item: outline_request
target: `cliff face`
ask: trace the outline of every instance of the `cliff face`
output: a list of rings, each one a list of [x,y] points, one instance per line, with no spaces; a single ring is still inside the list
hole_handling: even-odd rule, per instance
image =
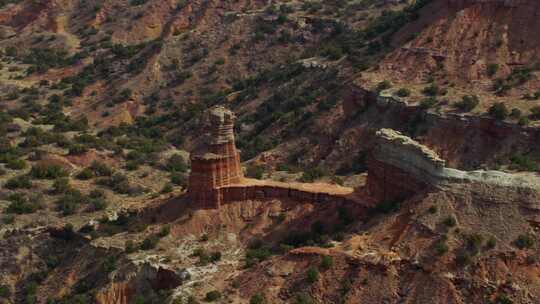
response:
[[[342,133],[339,144],[350,142],[352,148],[366,150],[374,146],[374,139],[371,131],[386,128],[397,130],[414,138],[419,142],[432,150],[445,160],[447,167],[465,170],[474,170],[484,168],[491,168],[508,164],[510,156],[522,154],[527,155],[537,155],[540,150],[537,140],[540,136],[538,128],[530,126],[521,126],[515,123],[497,120],[487,115],[478,116],[474,114],[464,113],[441,113],[434,110],[425,110],[417,104],[410,104],[390,92],[385,91],[378,93],[364,89],[356,84],[349,89],[349,94],[344,98],[343,109],[350,114],[349,120],[353,122]],[[333,147],[334,151],[326,158],[327,162],[338,162],[354,152],[347,150],[339,151],[345,147],[337,145]]]
[[[439,176],[445,165],[445,161],[439,158],[437,154],[433,151],[413,140],[391,129],[381,129],[376,134],[377,139],[368,166],[367,190],[369,195],[380,201],[401,201],[417,193],[422,192],[426,187],[435,185],[438,181]]]
[[[429,187],[442,187],[459,183],[475,183],[484,184],[490,187],[505,187],[515,189],[521,189],[527,192],[538,192],[540,188],[540,179],[534,174],[511,174],[498,171],[486,171],[482,170],[472,171],[465,171],[446,167],[446,162],[439,157],[436,152],[400,133],[390,129],[382,129],[376,132],[376,145],[372,153],[371,161],[369,163],[367,186],[368,193],[379,201],[402,200],[420,192]]]

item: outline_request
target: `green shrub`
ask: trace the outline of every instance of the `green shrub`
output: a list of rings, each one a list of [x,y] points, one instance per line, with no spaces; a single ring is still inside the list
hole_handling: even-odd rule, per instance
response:
[[[438,103],[437,99],[434,97],[430,97],[426,98],[425,97],[422,101],[421,99],[420,106],[421,108],[426,109],[432,108],[434,106]]]
[[[455,217],[453,216],[448,216],[443,220],[443,224],[448,227],[455,227],[457,225],[457,221]]]
[[[496,246],[496,242],[497,242],[495,238],[493,237],[491,237],[487,240],[486,245],[486,249],[494,249]]]
[[[33,178],[40,179],[55,179],[68,176],[68,172],[64,170],[61,166],[52,164],[39,164],[33,166],[30,172],[30,174]]]
[[[9,287],[10,286],[4,285],[0,285],[0,298],[4,298],[4,299],[8,298],[11,294]]]
[[[125,242],[125,252],[128,254],[135,252],[137,249],[134,242],[131,240],[129,240]]]
[[[54,182],[52,188],[52,193],[55,194],[62,194],[66,193],[71,190],[71,186],[69,182],[69,178],[57,178]]]
[[[222,296],[220,292],[216,290],[212,291],[211,291],[207,293],[206,292],[205,301],[212,302],[216,301],[222,297],[220,296]]]
[[[130,0],[129,3],[132,6],[137,6],[145,4],[147,0]]]
[[[248,267],[254,264],[262,261],[267,259],[272,255],[271,251],[267,248],[258,248],[256,249],[249,249],[246,253],[246,264]]]
[[[534,236],[533,236],[530,234],[523,234],[518,236],[514,243],[516,247],[517,247],[520,249],[529,249],[533,247],[535,242]]]
[[[11,201],[6,210],[6,213],[15,214],[30,214],[36,211],[42,207],[37,199],[30,199],[22,194],[17,193],[9,196],[7,201]]]
[[[328,58],[331,60],[337,60],[343,57],[343,50],[340,48],[333,45],[328,45],[330,46],[326,46],[322,52],[322,54],[323,56]]]
[[[95,176],[103,177],[106,176],[110,176],[113,174],[113,170],[107,165],[99,162],[97,161],[93,161],[90,167]]]
[[[530,109],[531,113],[530,118],[534,120],[536,120],[540,119],[540,106],[535,106]]]
[[[300,177],[300,181],[306,183],[313,182],[318,179],[319,179],[328,174],[328,172],[322,168],[320,167],[313,167],[315,168],[310,168],[303,172],[302,176]]]
[[[19,98],[20,97],[20,93],[17,91],[12,91],[8,93],[5,98],[8,100],[15,100]]]
[[[167,160],[166,167],[168,171],[175,172],[186,172],[187,170],[187,165],[183,157],[179,154],[174,154]]]
[[[101,270],[105,273],[109,273],[117,269],[117,258],[114,256],[108,256],[103,262],[101,268]]]
[[[248,249],[246,252],[246,256],[245,258],[246,262],[246,266],[250,267],[256,263],[263,261],[269,258],[272,254],[269,248],[265,246],[263,242],[260,240],[254,240],[248,245]]]
[[[186,175],[182,173],[177,172],[173,172],[170,176],[170,182],[175,185],[180,186],[183,188],[187,188],[188,182]]]
[[[87,152],[88,152],[88,148],[85,145],[81,144],[73,144],[69,146],[69,155],[81,155]]]
[[[58,267],[61,263],[61,261],[57,256],[51,255],[46,257],[45,262],[48,268],[50,269],[54,269]]]
[[[169,193],[173,191],[173,185],[170,183],[166,183],[168,184],[165,184],[161,191],[161,193]]]
[[[2,219],[2,222],[7,225],[9,224],[13,224],[15,221],[15,216],[11,214],[7,214],[9,215],[5,215]]]
[[[189,296],[187,300],[187,304],[199,304],[199,301],[193,296]]]
[[[202,248],[198,248],[193,252],[193,256],[194,256],[199,258],[198,265],[200,266],[204,266],[210,263],[211,259],[207,252]]]
[[[84,168],[83,170],[79,172],[76,176],[77,179],[84,180],[88,180],[93,178],[94,176],[94,172],[89,168]]]
[[[448,246],[445,241],[441,240],[439,240],[434,244],[434,248],[435,252],[438,256],[441,256],[448,252],[449,249]]]
[[[301,294],[296,295],[295,299],[294,304],[312,304],[314,303],[313,299],[308,295],[303,293]]]
[[[155,235],[151,235],[143,240],[140,247],[143,250],[149,250],[154,249],[157,245],[159,241],[159,237]]]
[[[113,99],[113,103],[117,103],[116,104],[124,102],[130,99],[132,95],[132,91],[130,89],[126,88],[120,92],[118,96]]]
[[[433,83],[433,84],[430,85],[426,87],[422,90],[422,92],[424,95],[433,97],[438,95],[441,94],[441,90],[438,85]]]
[[[87,202],[87,198],[83,196],[80,192],[75,190],[71,190],[65,194],[58,200],[56,201],[57,209],[65,216],[73,214],[77,211],[80,205]]]
[[[487,71],[486,71],[488,76],[491,77],[495,75],[499,69],[499,65],[495,63],[492,63],[487,65]]]
[[[484,240],[483,236],[477,233],[473,233],[473,234],[467,236],[466,239],[466,245],[467,249],[473,256],[478,254],[483,246]]]
[[[496,102],[498,103],[495,103],[490,107],[488,111],[489,115],[493,117],[498,120],[503,120],[507,118],[509,114],[507,108],[505,104],[500,102]]]
[[[105,198],[105,193],[101,190],[97,189],[93,189],[89,194],[89,198],[94,199],[101,198]]]
[[[387,80],[386,80],[379,82],[376,87],[376,90],[380,92],[387,89],[391,88],[392,86],[391,82]]]
[[[33,185],[28,175],[21,175],[11,178],[6,182],[5,187],[9,189],[28,189],[32,188]]]
[[[495,304],[512,304],[514,303],[508,296],[504,295],[498,295],[495,300],[494,303]]]
[[[472,263],[472,258],[469,253],[465,252],[461,252],[456,255],[456,260],[455,260],[457,265],[463,267],[468,265]]]
[[[215,252],[211,253],[210,257],[210,261],[215,263],[216,262],[220,261],[222,257],[222,253],[220,252]]]
[[[99,211],[107,209],[108,203],[105,199],[101,198],[92,198],[94,199],[90,199],[90,205],[91,205],[93,210],[95,211]]]
[[[27,166],[27,162],[21,159],[12,159],[7,162],[6,167],[13,170],[21,170],[26,168]]]
[[[249,304],[266,304],[266,300],[263,295],[259,294],[254,294],[250,299],[250,300]]]
[[[126,161],[125,169],[128,171],[134,171],[138,169],[140,165],[139,161],[128,161],[127,163]]]
[[[265,171],[263,166],[255,165],[249,165],[247,169],[246,176],[252,178],[258,179],[262,179]]]
[[[164,225],[166,226],[161,227],[160,231],[158,235],[162,238],[168,236],[170,233],[170,226],[168,225]]]
[[[64,67],[75,63],[79,59],[81,55],[68,56],[68,52],[62,49],[48,48],[32,48],[26,53],[22,59],[23,63],[32,65],[27,69],[27,74],[38,73],[42,73],[46,72],[49,68],[55,68]]]
[[[131,186],[126,176],[120,173],[116,173],[108,178],[103,178],[98,180],[97,182],[99,185],[106,186],[116,192],[120,194],[126,194],[133,195],[142,192],[141,188]]]
[[[320,266],[321,269],[326,270],[330,269],[333,265],[333,260],[332,256],[323,256],[322,259]]]
[[[520,119],[522,116],[522,112],[521,110],[517,108],[513,108],[510,113],[510,117],[514,118],[515,119]]]
[[[400,88],[396,93],[397,96],[400,97],[406,97],[410,96],[410,92],[411,93],[409,89],[405,88]]]
[[[462,111],[466,112],[470,112],[471,111],[478,106],[479,102],[480,102],[479,98],[475,95],[467,95],[463,96],[461,101],[455,103],[455,106]]]
[[[315,283],[319,278],[319,273],[317,269],[313,267],[309,268],[306,274],[307,281],[310,283]]]
[[[511,164],[510,167],[511,169],[523,171],[537,171],[538,169],[538,163],[534,160],[528,156],[520,154],[514,154],[510,159]]]

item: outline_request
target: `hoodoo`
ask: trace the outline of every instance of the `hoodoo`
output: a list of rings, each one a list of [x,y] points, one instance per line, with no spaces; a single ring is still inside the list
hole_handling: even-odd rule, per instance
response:
[[[209,129],[210,136],[203,150],[197,153],[193,153],[191,159],[191,167],[192,169],[189,180],[189,188],[188,192],[192,202],[201,208],[213,208],[209,204],[218,200],[215,196],[217,192],[213,190],[233,184],[237,184],[241,182],[243,178],[242,168],[240,164],[240,155],[235,145],[234,128],[235,116],[233,112],[221,106],[216,106],[208,112],[207,126]]]

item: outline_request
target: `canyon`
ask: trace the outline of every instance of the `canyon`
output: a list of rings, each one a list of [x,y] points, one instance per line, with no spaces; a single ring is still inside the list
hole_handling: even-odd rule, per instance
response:
[[[308,1],[222,0],[164,1],[158,0],[0,0],[0,304],[190,304],[203,303],[264,304],[414,304],[533,304],[540,298],[540,124],[540,81],[538,27],[539,1],[529,0]]]

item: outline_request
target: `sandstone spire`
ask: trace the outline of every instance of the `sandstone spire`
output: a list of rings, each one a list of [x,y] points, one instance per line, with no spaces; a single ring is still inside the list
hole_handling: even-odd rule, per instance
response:
[[[240,162],[240,155],[235,145],[234,128],[235,115],[232,111],[221,106],[216,106],[209,110],[207,120],[210,136],[203,151],[192,155],[191,160],[191,165],[192,169],[189,180],[189,187],[188,192],[192,201],[198,206],[203,208],[208,207],[213,207],[214,202],[219,198],[213,197],[217,192],[213,190],[233,184],[237,184],[241,182],[243,178],[243,174]]]

